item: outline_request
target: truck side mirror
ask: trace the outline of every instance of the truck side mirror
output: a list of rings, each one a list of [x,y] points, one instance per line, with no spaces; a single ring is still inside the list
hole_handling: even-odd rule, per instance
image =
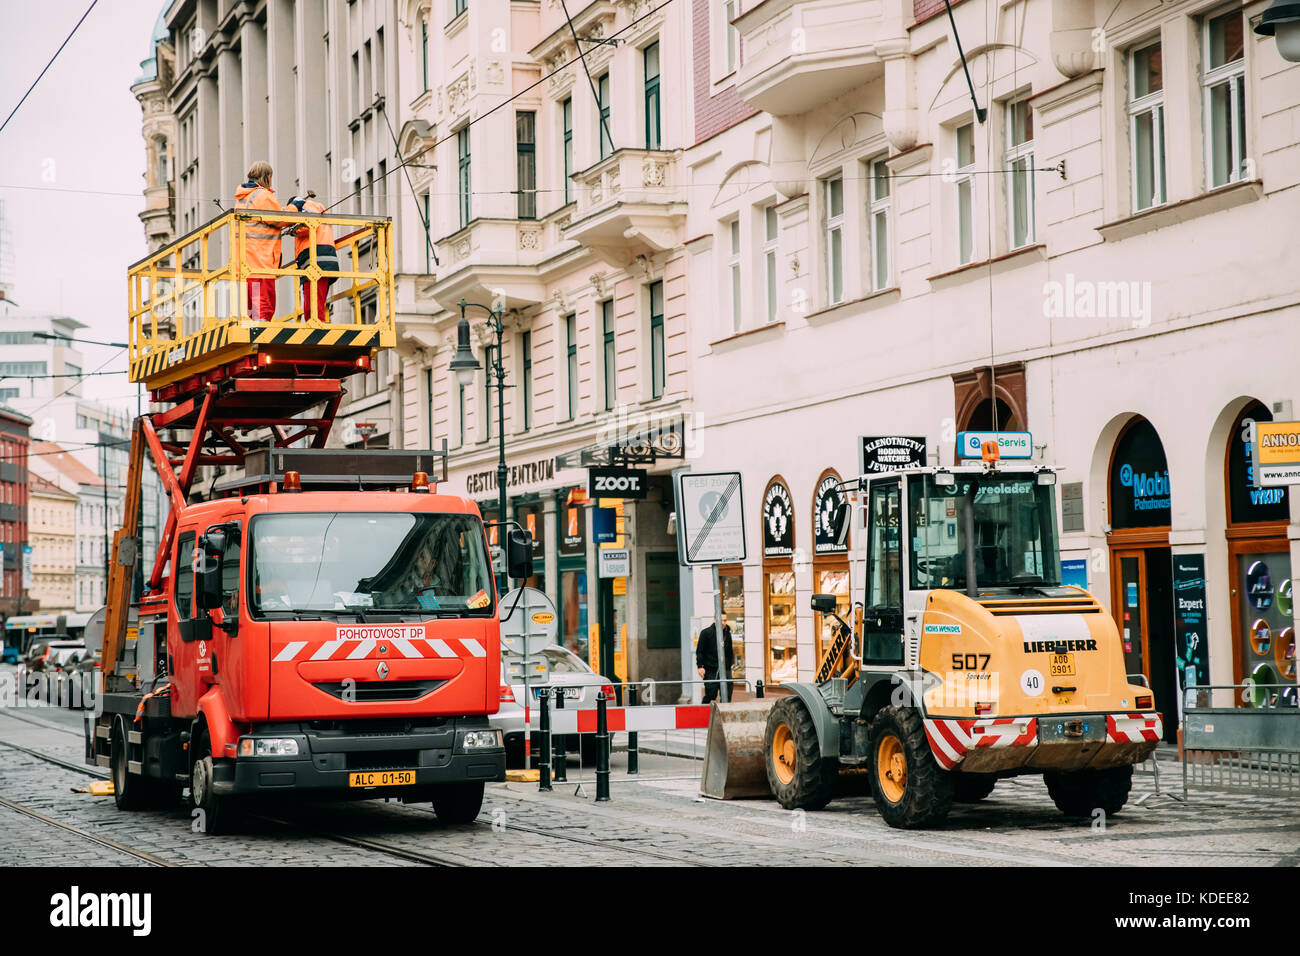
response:
[[[811,608],[814,612],[823,613],[835,613],[837,604],[836,597],[834,594],[813,594],[811,598]]]
[[[508,533],[507,540],[507,572],[509,577],[518,580],[527,579],[533,575],[532,543],[530,535],[525,531],[519,528],[511,528]]]
[[[223,599],[222,588],[222,564],[227,542],[226,533],[220,529],[207,532],[201,537],[199,542],[203,555],[202,565],[195,577],[195,585],[196,603],[201,610],[205,611],[221,607]]]

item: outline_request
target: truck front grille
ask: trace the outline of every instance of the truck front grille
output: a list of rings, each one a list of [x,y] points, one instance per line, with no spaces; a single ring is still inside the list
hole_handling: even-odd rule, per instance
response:
[[[447,681],[444,680],[395,680],[391,681],[345,682],[316,682],[314,686],[341,700],[360,702],[390,701],[395,702],[416,700],[432,692]]]

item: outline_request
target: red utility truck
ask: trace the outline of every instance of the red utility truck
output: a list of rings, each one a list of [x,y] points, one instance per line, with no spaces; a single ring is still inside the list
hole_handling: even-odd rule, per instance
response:
[[[487,717],[498,709],[500,669],[499,602],[484,525],[473,501],[439,492],[429,475],[446,477],[446,442],[438,452],[324,448],[347,378],[370,369],[375,350],[393,345],[390,222],[367,217],[315,216],[347,234],[337,242],[349,282],[333,297],[334,321],[305,320],[296,290],[299,276],[314,268],[280,270],[293,278],[295,311],[266,324],[243,316],[243,295],[230,296],[236,313],[174,323],[190,299],[212,310],[222,297],[210,284],[239,274],[239,263],[214,273],[181,268],[182,250],[226,228],[225,248],[240,249],[248,214],[230,213],[131,267],[132,378],[145,383],[157,410],[138,419],[133,436],[123,529],[115,534],[102,662],[104,690],[89,749],[94,762],[111,768],[117,806],[123,810],[176,801],[186,787],[206,833],[229,825],[231,801],[253,794],[430,801],[444,822],[469,822],[479,815],[485,782],[504,780],[505,751]],[[168,494],[171,508],[143,594],[133,606],[129,595],[146,450]],[[532,570],[528,537],[517,527],[504,537],[510,575],[524,578]],[[201,484],[195,480],[204,467],[227,469]]]

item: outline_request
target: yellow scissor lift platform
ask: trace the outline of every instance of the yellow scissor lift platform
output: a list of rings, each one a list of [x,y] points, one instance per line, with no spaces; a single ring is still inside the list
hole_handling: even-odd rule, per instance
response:
[[[339,379],[368,368],[375,349],[395,346],[392,221],[381,217],[242,210],[227,212],[132,265],[128,274],[130,380],[144,383],[156,402],[174,403],[226,378],[302,376]],[[295,229],[303,225],[332,227],[340,271],[320,270],[314,244],[309,244],[309,262],[299,269],[293,259],[291,238]],[[248,226],[265,222],[281,228],[285,267],[273,270],[250,267],[245,255]],[[269,323],[249,317],[247,279],[275,277],[278,302],[293,306],[280,309]],[[305,317],[301,280],[333,279],[326,320]]]

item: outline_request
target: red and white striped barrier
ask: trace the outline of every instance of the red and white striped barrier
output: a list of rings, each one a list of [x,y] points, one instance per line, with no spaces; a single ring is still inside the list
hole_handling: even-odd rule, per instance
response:
[[[1159,713],[1107,715],[1107,728],[1108,738],[1113,742],[1126,743],[1155,742],[1160,740],[1162,735],[1162,719]]]
[[[657,705],[632,707],[607,707],[607,731],[636,732],[658,730],[707,729],[710,717],[711,705],[681,706]],[[597,712],[594,707],[587,709],[552,708],[550,714],[552,733],[595,733],[597,729]],[[533,706],[532,726],[538,727],[537,709]]]

